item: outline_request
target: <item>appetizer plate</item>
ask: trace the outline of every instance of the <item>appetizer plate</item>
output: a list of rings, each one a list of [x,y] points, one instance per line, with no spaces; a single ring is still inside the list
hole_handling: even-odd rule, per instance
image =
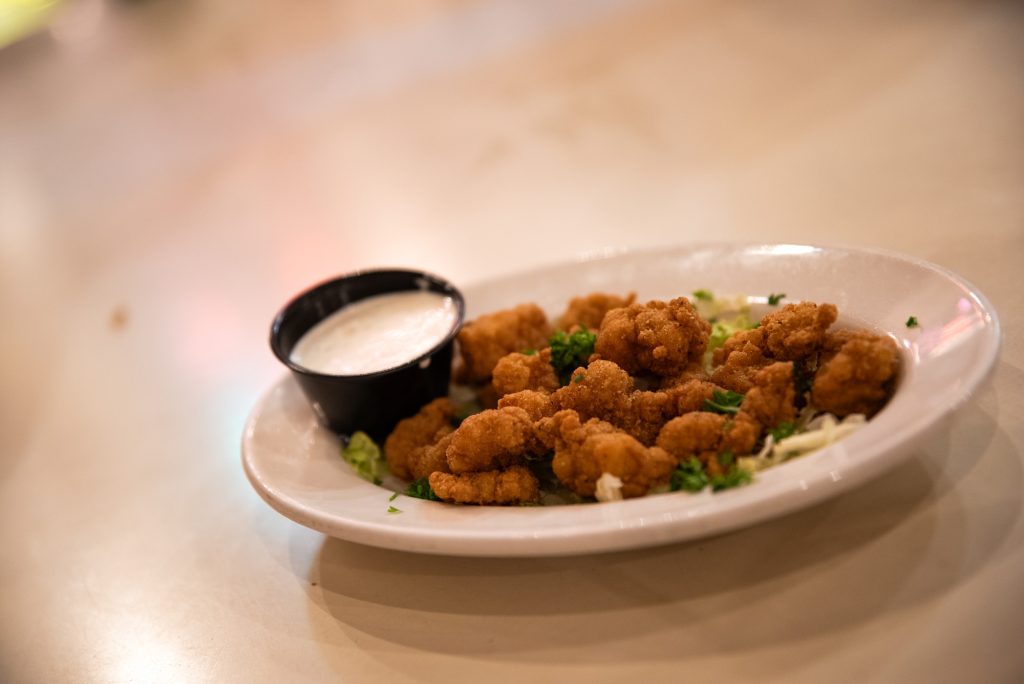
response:
[[[1001,333],[994,309],[978,291],[961,278],[935,265],[892,253],[799,245],[698,245],[614,254],[545,267],[464,287],[468,317],[533,300],[556,316],[571,297],[593,291],[636,292],[640,301],[671,298],[703,288],[720,295],[744,294],[759,302],[770,293],[788,293],[787,301],[805,300],[837,304],[841,319],[892,335],[901,347],[903,367],[898,389],[889,404],[863,428],[831,446],[760,473],[750,485],[717,493],[670,493],[617,502],[550,507],[490,507],[458,506],[393,495],[404,487],[397,479],[377,486],[359,478],[340,457],[338,437],[321,427],[291,377],[283,378],[259,400],[246,424],[241,455],[250,483],[267,503],[288,518],[325,534],[364,544],[416,552],[473,556],[540,556],[581,554],[665,544],[725,532],[798,510],[860,485],[904,460],[979,387],[997,360]],[[915,316],[920,327],[907,328],[908,317]]]

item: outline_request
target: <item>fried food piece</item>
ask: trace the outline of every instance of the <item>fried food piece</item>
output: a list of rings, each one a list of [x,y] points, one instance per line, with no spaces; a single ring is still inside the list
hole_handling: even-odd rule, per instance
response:
[[[837,320],[837,308],[831,304],[816,304],[807,302],[786,305],[778,311],[768,314],[762,318],[759,330],[763,330],[763,340],[762,349],[774,359],[785,361],[800,361],[818,351],[824,342],[826,330]]]
[[[493,368],[502,357],[513,352],[521,352],[528,349],[538,349],[545,346],[552,331],[545,314],[535,303],[525,303],[510,309],[483,315],[465,324],[457,337],[462,357],[463,364],[459,371],[460,380],[472,382],[483,382],[490,379]]]
[[[663,392],[636,391],[629,395],[628,410],[618,416],[616,425],[646,446],[652,446],[665,422],[675,413],[673,409],[669,395]]]
[[[680,373],[676,375],[668,376],[658,379],[657,387],[663,390],[667,390],[686,383],[692,380],[699,380],[706,381],[710,379],[702,360],[691,363]]]
[[[582,422],[578,413],[571,410],[563,410],[539,422],[538,427],[554,445],[555,453],[552,463],[553,472],[567,488],[582,496],[594,497],[597,480],[606,472],[622,480],[622,495],[626,498],[644,496],[655,486],[666,483],[677,462],[667,453],[658,447],[648,448],[632,437],[608,423],[595,419]]]
[[[430,487],[439,498],[446,501],[465,504],[506,504],[534,502],[539,499],[539,487],[537,479],[525,466],[517,465],[505,469],[455,475],[441,472],[435,472],[429,476]]]
[[[556,320],[555,327],[560,330],[568,331],[577,326],[592,330],[598,330],[607,312],[613,309],[626,307],[634,303],[636,297],[635,293],[628,294],[625,298],[605,293],[593,293],[583,297],[574,297],[570,302],[566,311]]]
[[[551,405],[554,410],[570,409],[578,412],[583,420],[597,418],[621,429],[647,446],[653,445],[665,421],[682,413],[700,409],[716,388],[713,384],[696,380],[661,391],[637,391],[632,377],[611,361],[599,359],[591,362],[587,368],[577,370],[571,382],[551,395]]]
[[[889,338],[862,331],[839,331],[827,339],[821,363],[812,383],[811,400],[815,407],[840,417],[855,413],[859,413],[869,417],[878,411],[888,399],[899,368],[899,357],[895,343]]]
[[[583,420],[598,418],[623,430],[646,445],[652,444],[667,417],[669,409],[669,395],[659,392],[643,392],[635,390],[633,379],[621,368],[611,361],[594,360],[584,369],[578,369],[569,384],[555,392],[550,399],[556,410],[569,408],[579,413]]]
[[[412,475],[410,462],[413,452],[420,448],[434,444],[441,435],[437,434],[445,428],[450,428],[454,413],[454,407],[447,398],[442,397],[434,400],[422,407],[418,413],[399,422],[384,442],[384,451],[389,470],[397,477],[404,479],[410,479]]]
[[[723,426],[722,439],[720,446],[723,453],[727,451],[735,455],[743,455],[752,453],[762,432],[762,426],[747,413],[740,411],[731,420],[727,419]]]
[[[760,328],[737,332],[712,354],[713,368],[711,380],[724,388],[746,394],[755,386],[754,378],[760,370],[777,361],[805,362],[820,351],[824,342],[827,328],[836,320],[837,310],[833,304],[815,304],[806,302],[787,305],[778,311],[768,314],[761,319]]]
[[[549,394],[545,392],[532,390],[524,390],[511,394],[507,394],[498,401],[498,408],[513,407],[518,407],[526,411],[534,422],[553,414],[555,409]]]
[[[793,362],[776,362],[760,370],[754,375],[753,386],[746,394],[741,404],[740,409],[766,428],[770,429],[783,422],[793,422],[796,417],[796,386],[793,374]]]
[[[694,308],[684,296],[667,302],[653,301],[643,305],[637,304],[609,311],[602,321],[595,344],[595,352],[603,359],[613,361],[629,373],[649,372],[661,376],[678,375],[692,363],[700,360],[707,346],[711,325],[699,317]]]
[[[453,434],[446,453],[448,466],[451,472],[457,474],[495,470],[523,463],[527,455],[538,452],[541,447],[534,433],[533,421],[524,409],[513,406],[487,410],[467,417]]]
[[[695,411],[702,410],[706,401],[712,399],[715,391],[719,389],[714,383],[704,380],[692,379],[664,390],[664,394],[668,397],[670,417],[676,416]]]
[[[411,475],[410,479],[418,479],[426,477],[435,472],[449,472],[446,453],[454,432],[454,428],[446,427],[438,432],[438,440],[433,444],[415,449],[411,454],[408,461],[408,465]]]
[[[714,350],[712,357],[713,365],[717,366],[726,363],[733,354],[741,354],[744,361],[743,366],[764,365],[769,363],[764,354],[764,330],[759,327],[754,329],[740,330],[725,340],[722,346]]]
[[[552,394],[552,402],[557,409],[573,409],[586,419],[596,417],[614,423],[617,419],[630,410],[629,396],[634,392],[634,383],[628,373],[613,362],[605,360],[594,360],[584,369],[577,369],[568,384]]]
[[[727,452],[735,456],[752,453],[760,431],[758,424],[749,416],[742,412],[731,418],[718,414],[706,412],[691,412],[668,421],[659,434],[656,444],[667,452],[678,462],[695,457],[704,464],[709,474],[715,475],[725,472],[719,461],[719,456]]]
[[[526,390],[542,390],[550,393],[560,387],[560,382],[551,364],[551,348],[546,348],[537,353],[529,355],[518,352],[514,352],[501,358],[494,367],[492,373],[492,384],[498,397]]]
[[[667,422],[659,433],[656,445],[670,454],[678,461],[695,456],[705,462],[709,455],[717,454],[721,441],[726,419],[724,415],[699,411],[682,415]]]

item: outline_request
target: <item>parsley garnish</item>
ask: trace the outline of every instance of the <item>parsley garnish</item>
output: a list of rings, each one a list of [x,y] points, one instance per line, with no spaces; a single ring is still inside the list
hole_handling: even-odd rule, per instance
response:
[[[919,327],[918,319],[914,316],[910,316],[907,320],[905,324],[907,328],[915,328]]]
[[[729,390],[724,391],[714,390],[712,399],[705,399],[702,410],[710,412],[728,414],[737,413],[745,395]]]
[[[723,474],[709,477],[697,457],[691,457],[687,460],[682,461],[672,473],[670,478],[669,485],[671,491],[679,491],[700,492],[710,484],[714,492],[743,485],[751,482],[751,477],[748,472],[734,465],[734,457],[731,451],[726,451],[718,456],[719,463],[729,469]]]
[[[388,501],[393,501],[399,496],[399,492],[394,492],[391,497],[389,497]]]
[[[387,513],[391,514],[403,512],[399,509],[393,506],[389,506],[387,510]]]
[[[692,293],[695,298],[701,301],[710,302],[714,300],[714,295],[708,290],[703,289],[699,289]]]
[[[582,373],[575,375],[571,378],[573,383],[577,383],[582,382],[585,376],[583,373]]]
[[[430,487],[428,479],[425,477],[414,481],[408,486],[405,492],[406,496],[428,500],[436,501],[440,500]]]
[[[777,294],[773,293],[768,296],[768,304],[772,306],[777,306],[782,299],[786,297],[786,293]]]
[[[709,480],[713,491],[718,491],[743,485],[748,483],[752,480],[749,472],[740,468],[734,467],[723,474],[714,476]]]
[[[537,354],[538,353],[536,349],[531,348],[529,349],[523,350],[521,353],[526,356],[532,356]]]
[[[781,422],[774,428],[769,431],[776,443],[794,434],[797,427],[791,422]]]
[[[709,481],[701,463],[696,457],[691,457],[690,459],[682,461],[672,473],[670,479],[670,491],[678,491],[683,490],[691,492],[697,492],[702,490],[708,485]]]
[[[551,351],[551,365],[558,374],[562,385],[568,384],[571,373],[577,368],[586,364],[587,360],[593,352],[597,334],[589,332],[585,328],[570,334],[563,331],[558,331],[551,336],[549,340]]]

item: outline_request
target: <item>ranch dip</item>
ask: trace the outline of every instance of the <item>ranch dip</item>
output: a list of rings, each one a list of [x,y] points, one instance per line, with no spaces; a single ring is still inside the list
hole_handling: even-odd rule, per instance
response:
[[[443,340],[452,330],[458,316],[456,305],[451,297],[428,291],[406,291],[373,296],[349,304],[316,324],[302,336],[289,355],[292,362],[314,372],[335,375],[359,375],[397,367],[426,353]]]

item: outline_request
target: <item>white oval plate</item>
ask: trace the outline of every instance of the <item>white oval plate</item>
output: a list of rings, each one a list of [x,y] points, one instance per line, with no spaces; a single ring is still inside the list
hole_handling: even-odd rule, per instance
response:
[[[598,290],[619,293],[636,291],[640,301],[684,295],[702,287],[718,293],[758,295],[786,292],[789,299],[836,303],[843,318],[857,320],[894,336],[902,346],[904,366],[900,387],[888,405],[862,429],[834,445],[759,474],[751,485],[714,494],[669,493],[619,502],[555,507],[481,507],[449,505],[401,496],[388,501],[399,482],[376,486],[356,476],[340,458],[338,438],[320,426],[291,377],[283,378],[261,398],[247,421],[242,444],[243,466],[254,488],[273,508],[294,521],[329,535],[370,545],[417,552],[474,556],[531,556],[564,555],[642,547],[702,537],[745,526],[800,509],[850,489],[895,466],[913,452],[936,426],[970,396],[994,366],[1000,345],[1000,330],[995,312],[983,296],[961,278],[932,264],[890,253],[794,245],[700,245],[607,255],[537,269],[464,287],[468,318],[525,301],[535,301],[552,314],[558,314],[571,296]],[[908,329],[905,324],[911,314],[919,319],[920,328]],[[389,505],[402,512],[388,513]]]

